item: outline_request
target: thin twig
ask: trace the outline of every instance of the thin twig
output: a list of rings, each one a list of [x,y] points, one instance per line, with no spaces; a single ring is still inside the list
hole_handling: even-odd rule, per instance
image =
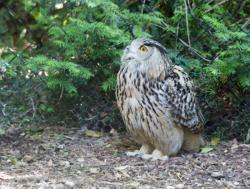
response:
[[[142,9],[141,10],[141,14],[143,14],[146,1],[147,0],[143,0]]]
[[[176,177],[182,182],[183,180],[180,175],[181,174],[177,172],[173,172]]]
[[[175,48],[175,61],[176,63],[177,53],[177,45],[179,30],[179,24],[178,22],[176,29],[176,35]]]
[[[23,117],[32,111],[32,108],[29,109],[16,117],[16,118],[13,119],[13,121],[15,121]]]
[[[224,0],[216,4],[212,7],[203,13],[205,13],[205,14],[211,11],[217,7],[227,2],[229,0]]]
[[[36,110],[34,101],[32,97],[30,97],[31,102],[32,104],[33,116],[32,116],[34,119],[36,112]]]
[[[192,8],[189,0],[187,0],[187,6],[191,9]]]
[[[186,29],[187,31],[188,43],[191,48],[190,34],[189,28],[188,15],[188,8],[186,0],[184,0],[185,7],[185,11],[186,23]]]
[[[239,11],[238,9],[239,14],[244,8],[247,2],[248,1],[243,1],[240,6]]]
[[[107,181],[103,180],[99,180],[98,182],[103,184],[112,185],[119,186],[117,185],[122,186],[123,186],[123,183],[117,182],[112,181],[112,182]]]
[[[188,50],[189,50],[203,60],[210,63],[212,61],[202,56],[198,51],[198,50],[195,49],[189,46],[186,42],[179,38],[178,39],[182,44],[188,48]]]
[[[199,52],[199,51],[190,46],[189,45],[189,44],[185,42],[185,41],[180,38],[178,38],[178,42],[179,40],[184,46],[188,48],[188,50],[200,58],[206,62],[210,63],[212,61],[202,56]],[[176,33],[172,32],[170,32],[172,36],[176,37]],[[164,24],[165,27],[169,27],[167,26],[169,25],[164,22],[161,23]],[[156,25],[156,26],[161,28],[163,29],[165,28],[159,25]]]
[[[85,118],[84,120],[86,121],[89,121],[94,119],[98,116],[96,115],[89,118]]]
[[[250,18],[247,18],[245,23],[243,23],[241,27],[242,29],[246,27],[250,22]]]
[[[0,103],[2,106],[3,107],[1,111],[2,111],[3,116],[6,116],[5,109],[7,104],[5,104],[1,102]]]
[[[210,4],[215,1],[213,0],[209,0],[208,3],[209,4]]]
[[[57,106],[63,97],[64,89],[62,86],[61,89],[60,96],[56,104]]]

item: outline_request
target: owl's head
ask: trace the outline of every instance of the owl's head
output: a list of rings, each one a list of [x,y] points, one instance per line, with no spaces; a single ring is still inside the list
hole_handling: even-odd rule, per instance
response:
[[[127,63],[136,64],[143,67],[143,68],[150,69],[153,67],[161,67],[161,68],[165,67],[165,69],[171,66],[171,61],[168,59],[165,47],[163,46],[158,42],[151,39],[141,38],[139,38],[132,41],[131,44],[126,47],[123,54],[122,59],[121,59],[123,63]]]

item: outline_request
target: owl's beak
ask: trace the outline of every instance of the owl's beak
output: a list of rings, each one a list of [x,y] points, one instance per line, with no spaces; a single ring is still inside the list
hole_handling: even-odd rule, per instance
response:
[[[133,59],[134,59],[134,55],[130,52],[128,52],[122,57],[122,61],[129,61]]]
[[[129,61],[134,59],[134,57],[128,55],[123,57],[123,61]]]
[[[125,60],[128,61],[134,59],[132,56],[129,56],[125,57]]]
[[[128,45],[125,49],[125,53],[123,57],[122,56],[122,61],[126,61],[126,62],[131,60],[134,59],[134,56],[130,49],[130,45]]]

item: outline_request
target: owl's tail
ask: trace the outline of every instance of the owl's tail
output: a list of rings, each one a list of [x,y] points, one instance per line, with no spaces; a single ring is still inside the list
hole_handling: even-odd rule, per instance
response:
[[[183,149],[187,151],[194,152],[198,152],[200,149],[200,147],[205,145],[205,141],[204,140],[202,137],[201,133],[193,133],[186,129],[184,129],[184,139],[183,143],[182,148]]]

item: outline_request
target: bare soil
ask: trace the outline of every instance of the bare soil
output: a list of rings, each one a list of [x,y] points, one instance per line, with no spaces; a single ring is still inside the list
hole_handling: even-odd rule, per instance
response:
[[[137,148],[127,135],[123,134],[103,135],[98,134],[84,135],[82,130],[75,128],[53,127],[43,127],[33,132],[32,130],[18,131],[12,131],[7,136],[0,138],[0,189],[47,188],[59,189],[65,188],[103,189],[130,188],[153,189],[164,188],[169,189],[180,188],[207,188],[215,189],[218,188],[228,189],[235,188],[250,188],[250,144],[239,143],[235,140],[221,143],[213,151],[206,153],[181,153],[176,157],[172,157],[167,161],[149,161],[143,160],[138,157],[127,157],[124,152]]]

